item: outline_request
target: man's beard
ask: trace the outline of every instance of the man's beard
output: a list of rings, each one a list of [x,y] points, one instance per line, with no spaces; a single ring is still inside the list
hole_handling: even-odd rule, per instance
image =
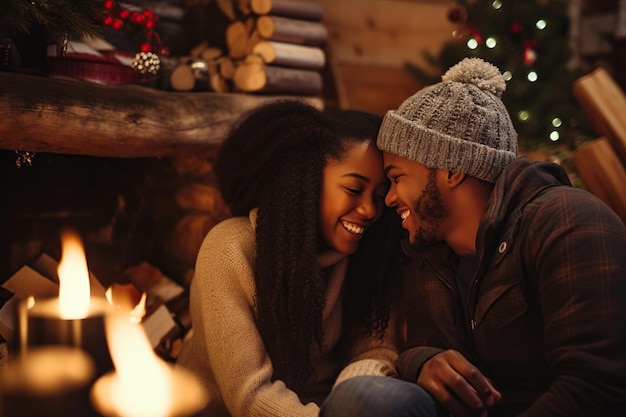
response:
[[[413,207],[413,211],[419,221],[419,225],[413,236],[413,241],[410,248],[417,249],[427,247],[439,242],[441,239],[437,236],[442,222],[447,218],[448,214],[440,192],[435,180],[436,174],[436,169],[430,169],[429,171],[427,184],[422,193],[415,202]]]

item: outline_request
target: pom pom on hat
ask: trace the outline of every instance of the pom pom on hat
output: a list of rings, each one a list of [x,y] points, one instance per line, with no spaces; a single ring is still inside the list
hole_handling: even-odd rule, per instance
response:
[[[445,72],[441,82],[424,88],[407,99],[398,109],[386,113],[376,142],[380,149],[420,163],[429,168],[436,168],[464,173],[494,184],[502,171],[517,155],[517,135],[507,110],[501,100],[507,84],[496,66],[478,58],[466,58]]]
[[[472,84],[483,90],[501,97],[506,88],[506,83],[497,67],[478,58],[465,58],[457,64],[450,68],[442,77],[442,81],[447,82],[456,82]]]

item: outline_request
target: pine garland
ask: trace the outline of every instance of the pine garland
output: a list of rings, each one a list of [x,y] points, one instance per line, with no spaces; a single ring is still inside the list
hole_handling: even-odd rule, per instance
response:
[[[50,35],[58,35],[65,33],[72,37],[82,37],[86,35],[96,35],[98,31],[98,26],[93,18],[102,10],[102,0],[0,0],[0,36],[12,36],[20,33],[29,35],[34,25],[42,25]]]

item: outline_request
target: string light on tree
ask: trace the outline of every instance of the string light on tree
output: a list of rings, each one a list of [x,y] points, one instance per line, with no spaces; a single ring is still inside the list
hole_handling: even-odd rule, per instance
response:
[[[518,115],[519,120],[526,122],[530,117],[529,111],[523,110],[519,112]]]
[[[555,142],[559,140],[560,139],[560,135],[558,131],[552,131],[549,136],[551,141]]]

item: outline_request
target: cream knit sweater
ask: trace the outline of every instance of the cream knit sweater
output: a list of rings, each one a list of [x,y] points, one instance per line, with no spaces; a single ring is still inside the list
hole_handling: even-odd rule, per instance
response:
[[[255,324],[253,307],[255,290],[253,271],[253,261],[255,257],[255,241],[256,209],[247,217],[231,218],[215,226],[207,235],[200,249],[190,290],[190,309],[192,320],[192,329],[185,341],[177,363],[198,375],[208,390],[208,406],[203,415],[214,417],[226,416],[239,417],[269,416],[290,417],[317,416],[319,409],[317,403],[300,398],[322,400],[337,383],[357,375],[380,375],[395,376],[395,362],[397,351],[393,342],[395,336],[391,330],[383,342],[374,337],[361,340],[352,348],[350,364],[339,363],[329,354],[341,336],[342,309],[341,298],[347,263],[347,256],[334,252],[326,253],[320,256],[320,263],[327,271],[329,278],[325,308],[323,314],[324,350],[313,348],[313,362],[318,383],[314,393],[301,393],[300,397],[280,380],[272,382],[272,365]]]

